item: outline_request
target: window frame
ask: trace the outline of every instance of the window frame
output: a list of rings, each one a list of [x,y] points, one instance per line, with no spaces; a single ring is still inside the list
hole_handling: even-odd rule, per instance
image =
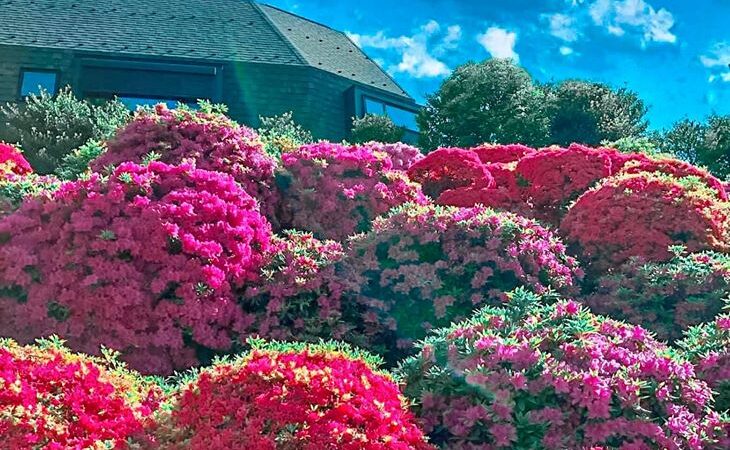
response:
[[[48,94],[55,95],[58,93],[60,85],[60,77],[61,73],[59,69],[55,69],[28,67],[21,67],[19,71],[17,94],[17,98],[21,100],[35,93],[23,95],[23,87],[25,76],[28,73],[54,74],[54,82],[53,91]],[[38,95],[39,93],[34,94]]]

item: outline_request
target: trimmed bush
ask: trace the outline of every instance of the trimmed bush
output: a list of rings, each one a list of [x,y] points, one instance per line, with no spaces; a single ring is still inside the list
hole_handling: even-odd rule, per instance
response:
[[[275,161],[265,153],[262,142],[253,130],[238,125],[223,114],[218,107],[202,102],[199,112],[182,107],[170,110],[163,104],[156,105],[153,109],[139,109],[133,120],[107,143],[107,151],[90,163],[91,169],[98,172],[127,161],[138,163],[154,160],[175,165],[185,161],[194,162],[197,168],[229,174],[242,185],[246,192],[258,200],[264,213],[270,218],[276,204],[273,188]]]
[[[538,296],[519,289],[510,296],[510,308],[485,308],[468,321],[440,330],[420,344],[420,353],[404,362],[399,369],[407,396],[416,401],[415,411],[433,442],[445,449],[576,449],[581,448],[670,449],[711,449],[721,427],[719,415],[706,412],[711,403],[711,390],[694,376],[692,365],[652,338],[641,328],[593,315],[572,301],[559,300],[551,306],[541,306]]]
[[[613,155],[619,153],[614,149],[595,149],[575,144],[567,148],[553,147],[542,149],[519,160],[515,170],[524,201],[534,208],[536,216],[552,224],[557,225],[570,203],[591,187],[598,181],[615,173],[619,169],[613,163]]]
[[[500,304],[506,299],[505,294],[518,286],[528,286],[539,292],[551,289],[566,290],[573,286],[582,274],[574,259],[565,254],[565,248],[558,238],[535,222],[509,213],[502,213],[481,207],[464,209],[409,204],[395,209],[386,217],[377,219],[371,232],[351,240],[343,275],[358,300],[367,310],[363,319],[366,334],[370,336],[372,348],[382,349],[390,363],[409,352],[415,341],[425,336],[428,330],[468,317],[475,308],[486,304]]]
[[[641,326],[655,333],[659,339],[673,341],[682,337],[682,332],[691,326],[710,321],[721,311],[724,299],[730,298],[730,256],[711,252],[684,255],[681,249],[675,249],[674,257],[667,262],[647,263],[637,259],[630,260],[615,271],[597,279],[595,291],[582,299],[594,312]]]
[[[155,434],[161,450],[185,448],[217,450],[242,449],[270,450],[281,449],[315,450],[326,449],[351,450],[425,450],[430,448],[406,407],[405,400],[389,376],[376,371],[377,359],[336,344],[305,345],[299,344],[268,344],[254,343],[254,349],[248,354],[230,362],[224,361],[204,370],[181,386],[171,403],[171,410],[162,420]]]
[[[354,234],[369,231],[373,220],[393,207],[410,201],[425,202],[418,186],[410,181],[401,171],[393,170],[393,164],[388,154],[366,146],[346,146],[324,142],[301,147],[282,156],[282,170],[277,181],[281,195],[280,210],[276,217],[282,229],[298,229],[312,232],[317,238],[343,240]]]
[[[360,144],[368,142],[396,143],[401,141],[405,133],[405,129],[396,125],[391,118],[385,115],[373,114],[367,114],[361,118],[354,118],[352,122],[351,137],[350,139],[353,143]]]
[[[475,189],[488,188],[494,186],[494,180],[476,154],[468,150],[455,148],[441,148],[430,153],[423,159],[412,165],[408,170],[408,175],[410,179],[421,184],[424,193],[438,202],[442,194],[448,191],[463,188],[471,188]]]
[[[0,141],[19,144],[24,150],[26,158],[38,174],[50,174],[55,171],[63,157],[90,140],[104,140],[113,136],[117,129],[125,125],[130,120],[130,113],[122,103],[116,100],[94,104],[76,98],[69,87],[62,89],[54,96],[44,92],[26,97],[24,103],[0,105]]]
[[[36,345],[22,346],[11,340],[0,338],[0,438],[4,449],[41,449],[45,450],[123,448],[128,438],[142,432],[144,424],[158,404],[159,390],[128,371],[116,361],[113,353],[106,351],[104,359],[70,353],[57,338],[39,340]]]
[[[153,161],[148,167],[125,162],[107,180],[93,174],[88,180],[65,183],[51,197],[37,197],[23,203],[18,211],[0,220],[0,317],[0,335],[11,336],[23,342],[51,334],[61,335],[73,349],[93,354],[103,345],[119,351],[132,367],[148,373],[165,373],[196,364],[195,348],[230,349],[234,331],[245,328],[247,321],[235,301],[233,289],[258,279],[270,241],[270,225],[259,213],[256,202],[228,175],[195,169],[188,165],[172,166]]]
[[[599,185],[583,194],[570,208],[560,225],[561,236],[570,244],[575,246],[576,254],[582,255],[585,263],[595,272],[604,272],[608,269],[618,267],[632,257],[638,257],[650,262],[659,262],[671,259],[669,247],[673,245],[684,245],[690,253],[708,250],[726,251],[730,249],[728,238],[728,209],[725,203],[718,200],[716,192],[697,177],[676,178],[658,173],[639,173],[613,177],[605,180]]]

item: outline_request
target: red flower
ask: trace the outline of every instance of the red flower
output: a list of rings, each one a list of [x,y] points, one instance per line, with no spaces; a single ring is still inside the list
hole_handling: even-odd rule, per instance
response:
[[[32,173],[32,169],[30,165],[17,147],[1,142],[0,143],[0,181],[4,180],[8,174],[21,175],[26,175]]]
[[[487,188],[494,186],[494,179],[476,154],[468,150],[453,148],[442,148],[428,154],[425,158],[412,165],[408,170],[408,175],[410,179],[421,184],[424,193],[436,201],[443,192],[453,189],[468,187],[476,189]]]

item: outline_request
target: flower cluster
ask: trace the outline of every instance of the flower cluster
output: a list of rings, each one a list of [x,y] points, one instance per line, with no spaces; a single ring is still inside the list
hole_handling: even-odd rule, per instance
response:
[[[342,302],[343,283],[338,280],[335,265],[344,255],[342,245],[334,241],[319,241],[309,233],[288,231],[272,240],[272,247],[261,280],[246,287],[240,298],[242,309],[256,317],[256,321],[251,324],[250,333],[271,339],[309,341],[323,338],[344,339],[351,330],[352,314],[347,312],[350,305]]]
[[[388,143],[370,142],[362,145],[376,152],[381,152],[387,154],[392,162],[392,169],[406,171],[415,163],[423,159],[425,157],[418,148],[402,143]]]
[[[50,197],[37,197],[27,201],[15,212],[0,220],[0,317],[0,334],[24,341],[54,333],[65,338],[73,349],[92,354],[98,352],[99,344],[118,350],[132,366],[146,372],[164,372],[195,364],[195,346],[217,349],[229,349],[233,332],[247,327],[247,319],[235,302],[234,288],[257,279],[270,243],[270,225],[260,214],[256,202],[228,175],[196,169],[188,164],[172,166],[153,161],[148,167],[124,162],[107,180],[95,175],[87,180],[66,183]]]
[[[596,281],[597,285],[593,292],[582,299],[594,312],[641,326],[655,333],[659,339],[673,341],[680,338],[683,332],[691,326],[712,320],[723,308],[723,299],[730,298],[730,256],[712,252],[684,254],[677,248],[674,257],[668,262],[649,263],[633,258],[613,272],[602,276]]]
[[[321,142],[316,144],[307,145],[282,155],[282,170],[277,179],[281,197],[280,208],[277,217],[280,227],[311,231],[317,238],[343,240],[353,234],[369,231],[373,219],[395,206],[411,201],[424,202],[424,198],[418,186],[408,180],[402,171],[393,170],[393,163],[388,153],[379,151],[375,147],[361,146],[350,146]]]
[[[510,308],[485,308],[469,321],[441,330],[421,344],[420,354],[407,360],[398,368],[406,385],[404,393],[417,401],[416,412],[434,443],[445,448],[462,450],[479,448],[606,449],[703,449],[712,448],[721,432],[720,415],[706,412],[711,403],[711,392],[707,385],[696,378],[691,364],[675,355],[641,328],[593,315],[573,302],[559,300],[551,306],[542,306],[534,294],[520,289],[512,294]]]
[[[678,345],[684,349],[686,354],[695,365],[698,376],[716,391],[716,410],[730,410],[730,314],[723,314],[716,317],[713,321],[691,328],[687,331],[684,339]]]
[[[183,385],[172,401],[171,410],[161,421],[154,435],[160,450],[182,448],[216,450],[242,449],[255,450],[295,449],[304,450],[422,450],[431,449],[406,408],[405,401],[395,384],[388,376],[375,371],[372,364],[378,362],[375,358],[353,353],[348,347],[333,344],[313,345],[290,344],[266,345],[256,344],[249,354],[231,362],[222,362],[202,371],[198,376]]]
[[[539,292],[551,289],[569,289],[582,275],[574,259],[565,255],[565,248],[558,238],[535,222],[506,212],[498,212],[482,207],[460,208],[407,204],[392,211],[387,217],[376,220],[373,231],[351,240],[348,255],[344,262],[343,275],[348,284],[348,295],[355,295],[358,302],[365,307],[364,320],[365,333],[372,336],[371,348],[383,349],[389,361],[397,359],[431,328],[445,326],[456,320],[468,317],[479,305],[501,303],[507,292],[519,286],[527,286]]]
[[[0,181],[3,181],[9,174],[20,175],[24,175],[32,173],[32,169],[30,165],[19,150],[15,147],[6,143],[0,142]]]
[[[142,432],[144,422],[158,405],[159,390],[127,371],[114,360],[110,352],[105,360],[69,353],[57,339],[43,340],[32,346],[21,346],[10,340],[0,338],[0,441],[4,449],[38,449],[49,450],[119,448],[132,436]]]
[[[608,178],[599,185],[583,194],[570,208],[560,225],[561,236],[570,244],[575,246],[576,251],[593,270],[604,272],[609,268],[619,266],[632,257],[639,257],[647,261],[664,261],[671,258],[669,247],[673,245],[684,245],[689,252],[712,250],[724,251],[730,249],[728,238],[728,209],[725,202],[719,200],[715,192],[697,177],[675,178],[669,175],[642,172]]]
[[[91,169],[98,172],[127,161],[139,163],[152,159],[175,165],[185,161],[194,162],[197,168],[229,174],[242,185],[247,193],[257,199],[267,217],[273,212],[276,202],[273,188],[275,161],[265,153],[263,144],[254,130],[238,125],[222,114],[211,111],[195,111],[183,108],[170,110],[162,103],[149,110],[139,110],[128,125],[117,132],[116,136],[107,143],[107,151],[90,163]]]

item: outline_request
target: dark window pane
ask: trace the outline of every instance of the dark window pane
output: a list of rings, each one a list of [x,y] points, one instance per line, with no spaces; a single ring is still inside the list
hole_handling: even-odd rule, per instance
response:
[[[376,114],[380,115],[385,114],[385,106],[382,102],[366,97],[365,100],[365,114]]]
[[[386,105],[386,113],[393,121],[397,125],[405,128],[409,130],[417,131],[418,127],[416,121],[416,115],[414,112],[395,107],[391,105]]]
[[[56,94],[56,86],[57,74],[53,72],[45,72],[23,71],[22,76],[21,88],[20,93],[23,97],[32,94],[39,94],[43,89],[50,94]]]

